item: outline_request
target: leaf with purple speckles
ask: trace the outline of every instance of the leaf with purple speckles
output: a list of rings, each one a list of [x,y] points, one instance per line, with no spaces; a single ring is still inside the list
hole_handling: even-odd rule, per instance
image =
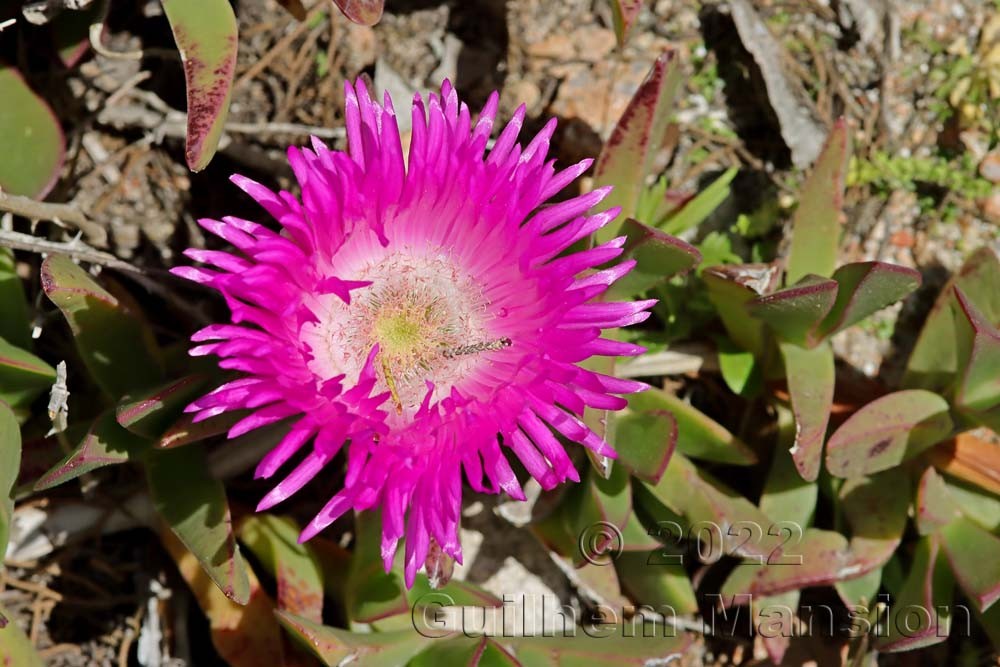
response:
[[[829,343],[825,342],[814,348],[806,349],[790,343],[782,343],[780,347],[788,381],[788,388],[797,429],[794,444],[791,451],[796,467],[804,480],[813,481],[818,477],[824,441],[833,401],[835,378],[834,355]]]
[[[652,169],[653,161],[662,144],[674,105],[674,97],[681,80],[681,68],[679,59],[673,51],[666,51],[658,57],[649,73],[631,100],[604,147],[595,167],[594,185],[614,185],[614,190],[602,201],[605,207],[622,206],[621,219],[635,216],[646,179]],[[604,242],[618,235],[621,224],[610,224],[597,233],[598,240]]]
[[[937,394],[923,390],[905,390],[886,395],[864,406],[845,421],[830,438],[827,446],[826,465],[830,473],[838,477],[857,477],[894,467],[947,438],[953,426],[947,401]]]
[[[957,356],[958,374],[954,398],[958,410],[976,422],[981,423],[995,430],[1000,429],[1000,332],[961,289],[956,286],[954,303],[955,343]]]
[[[236,19],[228,0],[161,0],[183,62],[187,91],[187,112],[186,161],[190,170],[197,172],[206,167],[216,151],[228,113],[237,56],[238,30]]]
[[[830,336],[862,320],[905,297],[920,286],[922,279],[918,271],[904,267],[882,262],[862,262],[848,264],[837,268],[832,277],[838,286],[836,302],[813,336],[816,340]]]
[[[758,297],[746,305],[751,315],[767,323],[783,340],[797,344],[805,344],[810,333],[826,316],[836,301],[838,285],[834,280],[815,275],[806,275],[794,285],[770,294]]]
[[[332,667],[350,662],[357,664],[405,664],[433,642],[439,642],[450,633],[433,634],[435,627],[428,628],[426,636],[414,629],[372,633],[355,633],[318,624],[296,615],[278,610],[276,614],[278,621],[291,636],[297,640],[325,665]],[[428,619],[432,619],[434,615],[428,615]]]
[[[384,8],[384,0],[333,0],[342,13],[349,19],[354,22],[362,25],[371,26],[375,25],[381,18]]]
[[[33,92],[16,69],[0,62],[0,97],[4,101],[0,108],[0,144],[4,149],[4,159],[0,161],[0,189],[6,193],[37,198],[43,198],[57,182],[64,160],[65,152],[65,140],[60,124],[52,110],[44,100]]]
[[[612,301],[621,298],[626,299],[645,291],[674,277],[688,272],[701,262],[702,256],[695,247],[682,240],[629,218],[622,225],[622,233],[628,237],[622,259],[632,259],[636,261],[635,267],[627,274],[618,280],[610,287],[607,298]]]

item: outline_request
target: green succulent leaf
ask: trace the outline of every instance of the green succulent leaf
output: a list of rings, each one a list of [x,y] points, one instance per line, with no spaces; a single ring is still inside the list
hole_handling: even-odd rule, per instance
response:
[[[947,438],[953,427],[947,401],[932,392],[917,389],[891,393],[865,405],[846,420],[828,440],[826,453],[826,467],[834,476],[850,478],[869,474],[896,466]]]
[[[810,273],[829,278],[834,272],[841,231],[840,217],[842,213],[845,180],[850,152],[850,140],[846,122],[841,118],[835,124],[829,135],[827,142],[801,192],[799,206],[794,215],[791,247],[789,255],[786,277],[787,284],[795,284]]]
[[[667,561],[659,550],[651,551],[625,551],[615,559],[615,566],[623,592],[628,593],[630,599],[641,605],[647,605],[656,610],[661,611],[668,607],[676,615],[685,615],[695,613],[698,609],[696,597],[689,577],[682,564]]]
[[[623,223],[621,230],[628,238],[624,248],[623,259],[634,259],[637,263],[631,271],[613,284],[609,290],[607,300],[614,300],[639,294],[675,276],[683,274],[689,271],[701,262],[701,255],[696,248],[681,240],[630,218]]]
[[[70,481],[99,468],[140,459],[148,452],[152,445],[150,441],[126,430],[118,424],[112,411],[107,411],[97,418],[77,447],[41,477],[35,484],[35,491],[48,489]]]
[[[918,487],[914,510],[917,527],[920,534],[925,535],[932,534],[960,518],[962,514],[962,510],[943,479],[933,467],[928,467],[921,477]]]
[[[432,643],[444,641],[446,634],[425,636],[413,629],[362,634],[325,626],[287,612],[278,610],[276,614],[278,620],[291,637],[328,667],[338,667],[349,660],[355,664],[394,665],[404,665]]]
[[[815,342],[808,339],[809,335],[830,311],[836,301],[838,284],[833,280],[814,275],[806,275],[793,286],[759,297],[748,303],[747,307],[750,314],[768,324],[782,340],[800,345]]]
[[[865,319],[881,309],[894,303],[911,293],[920,286],[922,279],[919,272],[905,267],[881,262],[861,262],[841,266],[832,275],[838,286],[837,297],[833,307],[821,324],[815,338],[820,339],[831,335]]]
[[[772,281],[776,273],[775,268],[769,265],[735,265],[705,268],[700,275],[707,289],[708,297],[714,306],[731,340],[744,350],[753,353],[755,357],[760,358],[764,351],[763,336],[764,330],[763,322],[751,316],[746,306],[758,297]]]
[[[520,663],[495,641],[487,637],[458,637],[433,643],[431,647],[418,655],[409,663],[410,667],[438,667],[449,665],[473,667],[520,667]]]
[[[696,227],[706,220],[730,195],[730,185],[738,172],[738,168],[734,167],[729,169],[717,178],[694,197],[676,209],[672,211],[661,221],[654,223],[668,234],[677,235]]]
[[[795,442],[791,450],[792,456],[800,475],[807,481],[815,481],[819,473],[825,436],[833,400],[835,377],[834,354],[828,342],[811,349],[806,349],[790,343],[782,343],[780,347],[785,366],[792,408],[797,426]]]
[[[730,339],[719,335],[716,339],[716,346],[721,374],[729,389],[738,395],[746,397],[754,397],[760,393],[762,386],[762,369],[753,353],[743,350],[734,344]]]
[[[688,635],[678,633],[667,625],[661,623],[654,629],[655,635],[645,634],[641,625],[634,628],[619,620],[618,626],[625,625],[625,630],[610,624],[595,627],[589,634],[581,630],[576,636],[536,637],[519,638],[509,641],[515,650],[516,659],[525,667],[618,667],[632,665],[643,666],[671,660],[671,656],[683,656],[692,640]]]
[[[0,113],[0,144],[5,148],[5,157],[0,163],[0,191],[10,194],[39,198],[43,198],[57,182],[64,160],[65,150],[65,139],[59,122],[52,110],[44,100],[32,91],[16,69],[0,61],[0,96],[4,101]]]
[[[274,577],[277,582],[277,598],[278,608],[318,623],[322,622],[324,588],[322,570],[317,558],[309,545],[299,543],[298,538],[300,530],[292,520],[267,514],[256,514],[245,519],[239,529],[239,539]]]
[[[0,312],[4,312],[4,317],[0,319],[0,336],[11,344],[23,348],[29,348],[32,343],[31,334],[31,322],[27,303],[20,277],[16,274],[15,259],[13,253],[9,248],[0,248]]]
[[[178,539],[195,555],[210,578],[228,598],[239,604],[246,604],[250,596],[250,585],[246,566],[233,533],[230,511],[222,483],[210,476],[203,451],[199,448],[186,447],[157,453],[147,458],[146,467],[150,491],[154,506]]]
[[[186,162],[191,171],[200,171],[208,165],[218,146],[228,113],[237,58],[238,32],[236,17],[228,0],[162,0],[163,7],[170,24],[184,66],[187,94]]]
[[[626,42],[627,37],[631,27],[637,18],[642,8],[642,0],[610,0],[614,28],[618,44],[621,48]]]
[[[789,450],[790,445],[794,442],[795,432],[794,418],[786,408],[779,408],[778,420],[779,434],[779,442],[774,451],[770,469],[762,491],[759,503],[760,508],[771,520],[794,523],[805,528],[812,523],[819,491],[816,482],[805,481],[798,472]]]
[[[144,389],[159,382],[162,374],[155,356],[155,343],[146,327],[112,295],[94,282],[88,274],[65,255],[51,255],[42,263],[41,274],[42,287],[49,299],[61,310],[73,333],[79,353],[97,384],[112,397],[117,398],[131,391]]]
[[[951,619],[950,606],[954,582],[945,559],[941,557],[940,537],[927,535],[919,541],[908,573],[884,624],[887,636],[881,637],[876,645],[879,650],[889,652],[910,650],[946,641],[950,633]],[[926,614],[909,614],[913,608],[927,610]]]
[[[959,287],[954,290],[956,300],[955,325],[955,342],[959,373],[955,394],[955,402],[962,412],[972,415],[974,419],[996,429],[1000,429],[1000,331],[991,324]]]
[[[70,10],[61,12],[51,24],[52,36],[58,51],[59,56],[65,67],[73,68],[90,48],[89,34],[91,25],[104,22],[108,7],[107,3],[99,2],[93,2],[88,6],[78,10]]]
[[[970,302],[982,313],[986,320],[1000,326],[1000,261],[994,251],[988,248],[982,248],[971,255],[943,289],[928,315],[909,359],[902,385],[908,388],[922,388],[937,391],[945,390],[959,369],[956,351],[954,318],[955,288],[959,288]]]
[[[25,634],[4,609],[0,606],[0,665],[9,665],[13,667],[43,667],[44,663]]]
[[[408,612],[409,606],[402,577],[395,569],[385,573],[381,553],[381,519],[378,511],[356,512],[356,542],[347,580],[344,603],[349,617],[354,622],[369,623]]]
[[[0,401],[0,562],[2,562],[2,555],[6,553],[14,507],[12,497],[20,470],[21,452],[21,437],[19,425],[13,413],[6,404]]]
[[[635,217],[647,176],[651,173],[655,156],[660,147],[673,110],[676,91],[681,81],[682,66],[674,51],[666,51],[658,57],[649,73],[633,97],[604,147],[595,167],[594,183],[598,186],[612,185],[615,189],[602,201],[605,207],[621,206],[623,218]],[[604,242],[619,235],[620,225],[612,223],[596,233],[598,241]]]
[[[619,463],[640,479],[653,483],[657,482],[665,470],[674,451],[678,436],[678,425],[672,413],[664,410],[633,411],[629,410],[618,415],[614,422],[614,441]]]
[[[979,611],[987,611],[1000,597],[1000,537],[993,535],[974,522],[964,517],[959,517],[941,529],[942,544],[958,585],[969,598],[974,601]]]
[[[55,369],[41,359],[27,351],[11,344],[0,337],[0,399],[15,407],[27,405],[52,385],[56,378]]]

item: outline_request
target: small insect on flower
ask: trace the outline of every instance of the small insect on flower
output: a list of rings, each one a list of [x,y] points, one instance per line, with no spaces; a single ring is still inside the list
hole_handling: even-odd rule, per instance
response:
[[[612,458],[615,452],[579,419],[586,407],[616,410],[627,404],[620,395],[641,390],[645,385],[596,373],[577,365],[592,356],[632,356],[644,351],[637,345],[601,338],[601,331],[645,321],[653,301],[607,302],[598,298],[635,263],[609,264],[621,254],[624,237],[570,254],[566,249],[613,221],[618,209],[587,215],[610,191],[610,187],[541,207],[590,167],[589,159],[559,172],[545,155],[556,124],[552,120],[524,148],[516,142],[526,111],[522,105],[484,157],[498,108],[498,95],[492,94],[476,122],[451,85],[412,103],[412,142],[405,160],[391,99],[376,104],[361,82],[346,86],[347,153],[330,150],[314,138],[311,150],[290,148],[288,158],[301,189],[301,201],[285,191],[278,194],[241,175],[231,179],[279,222],[282,232],[234,216],[199,223],[233,245],[241,254],[191,248],[186,255],[213,268],[178,267],[173,272],[221,291],[232,312],[232,323],[211,325],[195,334],[192,355],[217,354],[220,366],[243,374],[188,406],[197,421],[235,410],[252,411],[229,431],[230,438],[281,420],[290,420],[287,435],[258,465],[257,477],[271,478],[288,464],[291,470],[258,505],[264,511],[293,495],[345,450],[346,472],[342,487],[304,530],[300,539],[311,538],[349,510],[382,509],[382,555],[388,571],[400,540],[405,538],[405,579],[408,587],[431,551],[462,561],[458,535],[463,477],[474,490],[525,498],[507,457],[513,454],[545,490],[579,477],[558,436]]]

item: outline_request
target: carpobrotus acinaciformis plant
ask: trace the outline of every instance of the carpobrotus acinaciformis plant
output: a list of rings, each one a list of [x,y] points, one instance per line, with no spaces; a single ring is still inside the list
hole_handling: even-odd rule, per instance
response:
[[[243,219],[203,220],[199,224],[234,245],[243,255],[192,249],[187,256],[215,268],[179,267],[175,273],[220,290],[231,308],[233,323],[208,326],[195,335],[192,355],[218,354],[221,366],[243,374],[190,405],[198,420],[234,410],[252,411],[229,431],[230,438],[281,420],[291,420],[289,433],[259,464],[257,476],[270,479],[303,448],[308,452],[259,504],[260,511],[292,496],[345,449],[347,474],[342,487],[303,531],[302,540],[314,536],[350,509],[382,508],[382,556],[389,569],[400,539],[405,537],[405,579],[409,587],[435,541],[443,552],[461,562],[458,534],[463,473],[474,490],[525,497],[504,451],[511,451],[546,490],[578,475],[558,436],[611,457],[615,453],[579,419],[586,407],[616,410],[627,404],[620,395],[644,389],[642,383],[605,376],[577,365],[590,357],[636,355],[640,347],[601,337],[602,330],[643,322],[653,301],[613,303],[599,300],[610,285],[633,267],[632,260],[607,267],[622,252],[623,238],[568,254],[569,247],[615,219],[617,209],[586,215],[610,191],[606,187],[540,209],[541,205],[586,171],[588,160],[557,173],[546,152],[556,123],[550,122],[524,149],[516,142],[526,111],[521,107],[484,158],[499,104],[494,93],[475,122],[448,82],[439,94],[413,100],[411,146],[405,160],[391,99],[378,106],[361,83],[346,86],[347,153],[332,151],[316,140],[311,150],[290,148],[289,161],[302,190],[301,202],[287,192],[276,194],[245,176],[232,179],[283,226],[282,234]]]

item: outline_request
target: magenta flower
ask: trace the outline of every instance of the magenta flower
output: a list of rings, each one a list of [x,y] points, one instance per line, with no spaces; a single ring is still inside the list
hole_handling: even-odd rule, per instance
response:
[[[610,191],[607,187],[543,208],[539,207],[589,168],[589,159],[558,173],[545,155],[556,124],[552,120],[524,149],[516,142],[526,112],[522,105],[483,158],[499,104],[493,93],[475,124],[448,82],[425,103],[418,95],[412,105],[412,142],[406,159],[389,96],[378,106],[360,82],[346,86],[346,118],[349,153],[332,151],[315,139],[311,150],[290,148],[289,161],[302,190],[301,202],[286,191],[276,194],[246,177],[231,178],[282,225],[282,233],[243,219],[200,220],[202,226],[235,246],[243,255],[192,249],[185,254],[218,270],[180,266],[173,272],[221,291],[231,309],[233,323],[212,325],[195,334],[192,355],[218,354],[220,366],[243,374],[188,406],[197,421],[234,410],[252,411],[229,431],[229,438],[280,420],[291,420],[287,436],[258,464],[257,477],[271,478],[302,450],[296,465],[261,501],[257,510],[268,509],[298,491],[344,450],[347,471],[343,486],[304,530],[300,539],[308,540],[349,510],[382,509],[382,555],[388,571],[400,539],[405,537],[405,580],[409,587],[435,541],[443,552],[462,562],[458,535],[463,473],[473,490],[525,498],[507,457],[511,451],[545,490],[579,477],[558,436],[612,458],[615,452],[579,419],[585,407],[616,410],[627,405],[620,395],[644,389],[644,384],[598,374],[576,365],[594,355],[617,356],[641,354],[640,346],[601,338],[601,331],[645,321],[653,301],[607,302],[595,300],[635,264],[629,260],[595,271],[621,255],[624,238],[567,255],[565,250],[615,219],[618,209],[586,216]]]

